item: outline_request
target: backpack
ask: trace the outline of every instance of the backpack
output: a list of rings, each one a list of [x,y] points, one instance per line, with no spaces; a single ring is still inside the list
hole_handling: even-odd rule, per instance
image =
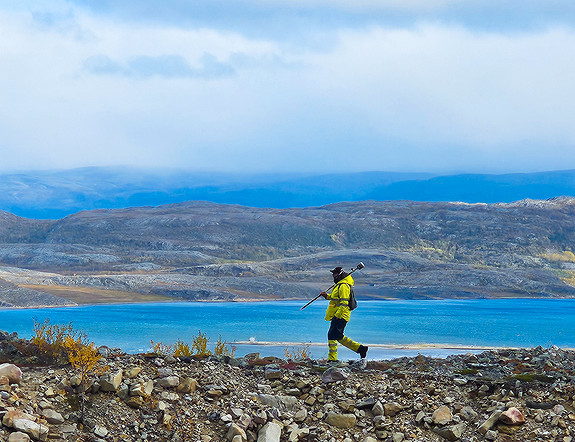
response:
[[[356,309],[358,304],[355,296],[354,291],[352,286],[348,284],[345,285],[348,285],[350,290],[350,294],[348,304],[349,310],[352,311]]]

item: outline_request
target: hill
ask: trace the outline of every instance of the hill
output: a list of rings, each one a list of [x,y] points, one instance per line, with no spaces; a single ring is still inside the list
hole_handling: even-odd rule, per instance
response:
[[[357,276],[359,297],[380,299],[399,298],[555,297],[575,297],[575,255],[570,251],[575,239],[575,199],[565,197],[545,201],[525,200],[512,203],[480,204],[398,201],[371,201],[342,203],[313,208],[269,209],[199,202],[125,209],[84,211],[58,220],[30,220],[6,214],[0,217],[0,279],[16,287],[48,293],[75,302],[101,302],[102,295],[108,301],[132,302],[140,296],[200,300],[304,299],[312,296],[330,283],[328,269],[338,264],[350,269],[362,260],[367,267]]]

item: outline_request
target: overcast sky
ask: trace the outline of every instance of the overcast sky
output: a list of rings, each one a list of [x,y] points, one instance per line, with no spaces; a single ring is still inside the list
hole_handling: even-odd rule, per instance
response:
[[[523,172],[575,168],[575,2],[550,0],[153,0],[0,0],[0,171],[119,165],[186,168],[191,170],[248,172],[409,171],[441,173],[468,172]]]

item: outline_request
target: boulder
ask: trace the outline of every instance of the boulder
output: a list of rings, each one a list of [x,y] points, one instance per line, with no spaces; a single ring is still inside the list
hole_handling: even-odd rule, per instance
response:
[[[22,379],[22,372],[19,367],[13,364],[8,363],[0,364],[0,376],[4,376],[8,378],[10,383],[20,383]]]
[[[195,379],[186,377],[181,379],[179,384],[177,388],[177,391],[183,394],[188,394],[193,392],[197,389],[198,385],[198,383]]]
[[[226,435],[226,440],[229,441],[233,441],[233,440],[238,438],[239,437],[242,442],[248,441],[247,440],[247,436],[244,430],[236,424],[231,424]]]
[[[432,420],[434,424],[439,425],[444,425],[452,421],[453,416],[451,410],[446,406],[444,405],[436,409],[432,415]]]
[[[298,407],[298,401],[295,397],[291,396],[277,396],[266,394],[258,394],[256,397],[259,402],[265,405],[281,409],[285,409],[292,410]]]
[[[26,433],[33,439],[43,440],[47,437],[49,430],[47,426],[38,423],[30,420],[24,419],[15,419],[13,428],[18,431]]]
[[[506,425],[520,425],[524,423],[525,419],[521,411],[514,407],[510,407],[510,408],[503,412],[499,417],[499,421]]]
[[[280,442],[281,432],[281,426],[274,422],[269,422],[263,426],[258,433],[257,442]]]
[[[29,435],[23,432],[17,431],[12,433],[11,433],[7,440],[7,442],[28,442],[31,440]]]
[[[354,427],[356,423],[357,417],[353,414],[343,414],[339,413],[329,412],[325,421],[330,425],[343,429],[348,429]]]
[[[485,436],[487,432],[491,430],[491,429],[499,419],[502,413],[501,411],[496,411],[492,413],[492,414],[483,424],[479,426],[478,431],[480,433]]]
[[[475,421],[478,417],[478,413],[473,410],[474,409],[469,406],[465,406],[460,410],[460,415],[466,420],[470,422],[471,422]]]
[[[125,401],[126,405],[127,405],[132,408],[137,409],[138,409],[143,405],[144,401],[143,397],[139,396],[129,396]]]
[[[465,424],[461,423],[459,424],[446,427],[437,427],[433,428],[434,432],[444,438],[450,441],[456,441],[460,439],[465,429]]]
[[[180,382],[180,378],[177,376],[175,376],[171,375],[173,376],[169,376],[162,378],[161,378],[156,381],[157,385],[158,385],[165,388],[174,388],[178,386]]]
[[[153,388],[153,380],[152,382],[151,380],[144,383],[140,383],[130,386],[129,395],[132,396],[148,397],[152,394]]]
[[[116,392],[118,389],[122,381],[122,370],[117,370],[117,371],[105,374],[100,377],[100,389],[105,392]]]
[[[127,379],[132,379],[136,377],[141,371],[142,370],[141,367],[131,367],[124,370],[123,377]]]
[[[401,405],[395,402],[391,402],[393,403],[387,403],[383,405],[384,411],[384,415],[387,416],[394,416],[402,410],[403,408]]]
[[[349,371],[342,368],[334,367],[328,369],[323,373],[322,380],[323,383],[330,383],[339,381],[347,379],[349,375]]]
[[[52,409],[46,409],[42,411],[42,416],[44,416],[46,420],[49,424],[59,425],[63,423],[65,421],[61,414],[56,411]]]
[[[266,380],[280,379],[284,376],[283,375],[280,369],[267,366],[264,372],[264,376]]]

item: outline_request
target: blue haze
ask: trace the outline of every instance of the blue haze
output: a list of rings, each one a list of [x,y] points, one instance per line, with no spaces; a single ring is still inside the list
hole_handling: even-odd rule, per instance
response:
[[[69,308],[0,310],[0,329],[18,332],[21,337],[30,337],[33,330],[33,318],[42,321],[49,318],[52,323],[72,323],[74,327],[83,331],[98,345],[119,347],[128,352],[142,352],[149,349],[151,340],[168,344],[180,340],[191,343],[192,338],[201,330],[214,344],[220,335],[226,342],[247,341],[252,337],[258,341],[311,343],[324,342],[328,324],[323,318],[326,304],[319,301],[302,311],[298,310],[303,302],[283,302],[237,303],[179,303],[88,306]],[[528,347],[556,345],[571,348],[575,347],[575,300],[507,299],[501,300],[385,301],[361,301],[346,330],[346,334],[353,339],[368,344],[433,344],[495,347]],[[372,348],[369,357],[380,359],[420,353],[432,356],[444,356],[464,351],[444,349],[396,350]],[[285,343],[272,347],[255,345],[238,345],[237,355],[259,350],[263,355],[283,355]],[[311,346],[313,358],[325,357],[327,348]],[[354,358],[354,354],[344,349],[341,358]]]

